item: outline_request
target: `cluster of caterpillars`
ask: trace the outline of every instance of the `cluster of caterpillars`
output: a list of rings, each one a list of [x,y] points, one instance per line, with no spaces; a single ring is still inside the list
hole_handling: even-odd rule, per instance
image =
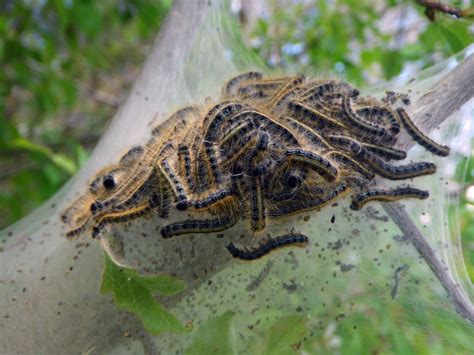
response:
[[[247,72],[232,79],[225,84],[219,101],[207,100],[206,104],[184,107],[155,129],[147,143],[130,149],[117,164],[106,168],[95,176],[85,194],[65,211],[62,218],[71,228],[66,234],[71,237],[90,229],[94,238],[107,224],[121,222],[153,213],[165,220],[173,207],[183,220],[163,224],[160,231],[162,238],[171,238],[193,233],[216,233],[229,229],[240,220],[248,221],[248,233],[253,236],[264,235],[267,225],[275,219],[322,207],[353,191],[351,209],[359,210],[369,201],[391,201],[408,198],[427,199],[428,192],[412,187],[401,187],[389,190],[377,188],[374,183],[376,176],[392,180],[403,180],[436,173],[436,165],[429,162],[398,164],[390,162],[406,159],[406,152],[394,148],[402,128],[418,143],[434,154],[444,156],[449,155],[449,148],[436,143],[421,132],[402,108],[395,109],[375,99],[361,96],[358,90],[343,81],[313,80],[304,76],[265,78],[258,72]],[[298,232],[276,237],[261,237],[259,246],[252,249],[240,249],[231,243],[227,248],[233,256],[245,260],[256,259],[277,248],[288,245],[304,245],[309,240]]]

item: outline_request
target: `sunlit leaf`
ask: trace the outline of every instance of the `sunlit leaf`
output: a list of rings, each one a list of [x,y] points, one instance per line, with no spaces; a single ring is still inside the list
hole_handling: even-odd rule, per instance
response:
[[[452,51],[452,53],[455,53],[462,50],[464,46],[461,40],[457,34],[446,25],[441,22],[437,22],[440,30],[442,34],[448,43]]]

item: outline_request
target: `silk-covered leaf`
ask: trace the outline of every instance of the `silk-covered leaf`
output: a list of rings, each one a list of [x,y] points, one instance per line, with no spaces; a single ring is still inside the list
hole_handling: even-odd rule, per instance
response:
[[[308,317],[301,315],[290,315],[279,319],[271,326],[266,335],[261,349],[258,351],[263,354],[274,355],[294,354],[298,353],[307,332],[307,327]]]
[[[201,326],[194,336],[191,346],[186,351],[186,355],[194,355],[217,354],[224,355],[229,354],[233,354],[231,338],[231,326],[234,315],[233,313],[228,311],[221,315],[208,321]]]
[[[191,329],[185,326],[172,314],[162,307],[162,305],[154,298],[154,294],[159,294],[165,296],[171,296],[180,292],[185,289],[185,284],[180,280],[170,275],[162,275],[150,277],[146,277],[138,275],[137,271],[129,268],[124,268],[117,265],[113,262],[109,256],[104,253],[104,270],[101,288],[102,293],[112,293],[115,302],[118,307],[135,314],[141,319],[146,330],[153,335],[158,335],[166,332],[181,333],[187,332]]]

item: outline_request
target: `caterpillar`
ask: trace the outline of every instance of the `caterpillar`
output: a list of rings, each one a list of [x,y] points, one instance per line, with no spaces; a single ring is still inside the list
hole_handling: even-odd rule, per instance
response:
[[[71,239],[87,232],[99,238],[106,225],[115,225],[144,216],[156,216],[160,218],[159,234],[166,240],[183,235],[229,231],[240,221],[247,222],[239,224],[254,238],[261,238],[275,221],[304,211],[319,210],[352,192],[350,208],[357,210],[374,201],[388,202],[410,198],[427,199],[430,192],[411,187],[401,187],[389,190],[379,188],[379,179],[402,181],[436,173],[436,164],[429,162],[413,162],[397,165],[392,162],[407,158],[407,151],[394,148],[402,133],[435,155],[444,156],[449,155],[449,147],[438,144],[424,134],[402,108],[394,109],[387,103],[363,96],[356,88],[341,80],[314,80],[301,75],[269,78],[255,70],[231,78],[223,84],[219,98],[209,98],[202,104],[193,103],[175,111],[168,120],[151,129],[151,136],[144,144],[131,147],[114,164],[99,171],[91,179],[83,194],[63,211],[62,220],[67,227],[66,235]],[[236,258],[247,260],[257,259],[282,246],[303,246],[309,241],[307,237],[296,232],[263,241],[257,249],[240,249],[231,243],[226,248]],[[173,222],[168,219],[172,214]]]

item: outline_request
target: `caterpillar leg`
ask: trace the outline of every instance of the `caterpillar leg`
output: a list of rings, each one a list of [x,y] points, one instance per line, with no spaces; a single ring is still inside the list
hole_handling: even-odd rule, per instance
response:
[[[354,210],[359,210],[367,203],[373,201],[382,201],[386,202],[395,201],[407,198],[412,198],[425,199],[429,197],[428,191],[420,190],[415,188],[409,187],[401,187],[391,190],[375,189],[362,192],[354,196],[351,204],[350,208]]]

